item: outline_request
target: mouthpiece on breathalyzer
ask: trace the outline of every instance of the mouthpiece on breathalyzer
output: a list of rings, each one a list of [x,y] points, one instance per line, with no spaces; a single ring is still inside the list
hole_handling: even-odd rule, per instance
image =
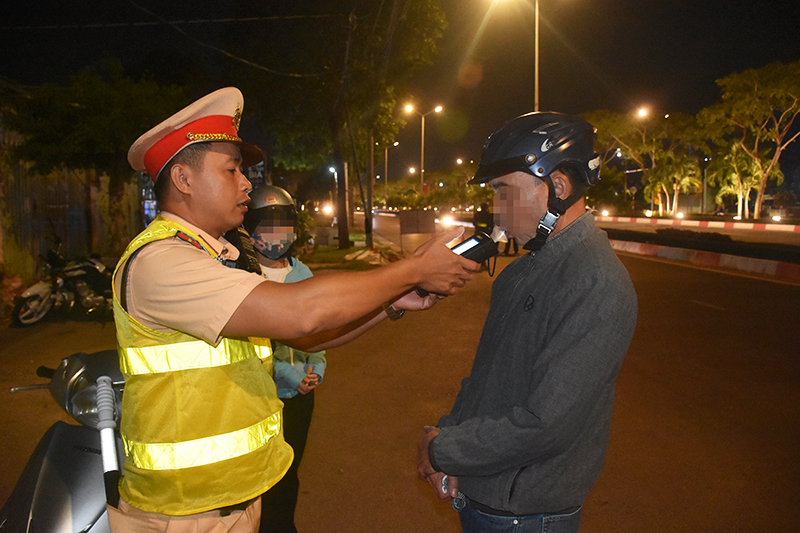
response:
[[[491,236],[483,232],[478,232],[469,238],[457,244],[451,248],[453,252],[466,258],[476,262],[481,263],[495,256],[499,253],[498,242],[508,242],[504,232],[495,226]],[[429,293],[423,289],[415,288],[416,292],[421,296],[427,296]]]

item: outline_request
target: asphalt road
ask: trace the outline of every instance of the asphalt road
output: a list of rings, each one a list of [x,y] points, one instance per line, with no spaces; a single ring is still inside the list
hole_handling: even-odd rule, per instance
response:
[[[800,443],[800,343],[796,320],[800,313],[800,287],[655,261],[634,256],[622,256],[634,282],[640,301],[639,323],[619,379],[607,466],[585,505],[581,532],[744,531],[800,531],[800,466],[796,458]],[[429,312],[409,314],[398,322],[386,322],[347,346],[330,351],[325,381],[317,391],[317,405],[301,473],[301,490],[297,523],[302,532],[459,531],[456,515],[430,493],[430,488],[416,479],[413,450],[425,424],[432,424],[450,407],[463,377],[467,375],[489,303],[491,279],[485,272],[458,295],[444,299]],[[9,386],[37,381],[33,373],[39,364],[55,365],[64,354],[114,347],[113,328],[92,323],[50,322],[25,330],[0,328],[0,420],[4,429],[0,437],[0,501],[5,501],[37,440],[53,421],[66,418],[44,390],[8,394]],[[499,258],[498,269],[511,259]]]

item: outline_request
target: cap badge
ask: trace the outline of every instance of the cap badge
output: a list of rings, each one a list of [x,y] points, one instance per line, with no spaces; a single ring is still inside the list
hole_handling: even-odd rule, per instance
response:
[[[242,113],[240,108],[241,107],[237,106],[234,112],[233,117],[232,119],[234,128],[238,131],[240,129],[240,125]]]

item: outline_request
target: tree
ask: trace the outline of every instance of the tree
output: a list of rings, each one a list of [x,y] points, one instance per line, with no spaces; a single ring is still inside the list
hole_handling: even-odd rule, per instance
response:
[[[617,155],[634,164],[634,169],[624,169],[623,182],[623,194],[631,200],[631,210],[634,206],[636,188],[629,186],[627,175],[632,172],[641,172],[646,195],[659,197],[659,208],[662,213],[661,194],[673,195],[673,206],[667,210],[673,213],[678,195],[688,186],[680,185],[682,179],[689,179],[689,175],[681,176],[679,172],[694,172],[695,166],[691,166],[688,156],[699,136],[693,117],[679,113],[666,116],[653,116],[649,113],[633,115],[629,114],[619,114],[608,111],[599,111],[585,115],[588,121],[597,127],[597,142],[605,163],[610,163],[617,160]],[[667,165],[666,169],[660,169],[660,165]],[[669,198],[664,199],[669,207]]]
[[[763,197],[769,180],[783,177],[779,170],[779,158],[786,147],[800,136],[800,132],[793,129],[794,122],[800,112],[800,61],[788,64],[774,63],[760,69],[754,69],[732,74],[716,82],[723,91],[721,102],[701,111],[699,118],[710,128],[719,132],[712,142],[719,146],[724,146],[728,140],[736,142],[743,153],[752,160],[752,170],[758,181],[754,217],[760,219]]]
[[[137,202],[127,198],[126,185],[138,184],[138,176],[131,169],[127,161],[127,150],[137,137],[187,103],[187,90],[177,86],[163,87],[148,79],[134,80],[123,75],[121,64],[111,60],[102,65],[99,72],[89,69],[83,70],[67,87],[46,84],[16,97],[3,115],[4,128],[20,133],[23,140],[11,153],[15,160],[29,162],[37,172],[44,174],[55,168],[87,171],[88,186],[94,195],[98,193],[102,176],[108,176],[108,213],[99,212],[99,199],[92,197],[91,252],[119,253],[132,236],[128,221],[139,214]],[[105,243],[98,237],[102,221],[108,221],[109,241]],[[132,214],[129,205],[136,205]]]
[[[444,15],[436,0],[384,0],[379,2],[355,4],[335,1],[325,3],[326,18],[308,18],[297,22],[290,28],[278,29],[272,37],[281,45],[272,51],[262,35],[251,43],[263,53],[264,60],[285,75],[243,70],[243,83],[252,85],[258,79],[260,86],[256,94],[268,94],[257,105],[256,112],[269,129],[272,142],[269,152],[273,164],[287,169],[308,170],[335,165],[341,177],[344,163],[348,163],[351,184],[359,184],[372,175],[368,155],[369,146],[375,141],[378,150],[392,143],[405,121],[397,112],[399,98],[406,93],[409,79],[421,67],[432,63],[445,25]],[[340,246],[348,246],[346,217],[340,217]],[[344,212],[344,180],[340,179],[340,212]]]
[[[718,204],[723,203],[724,196],[736,196],[737,217],[750,218],[749,198],[751,189],[758,187],[760,181],[758,175],[761,167],[754,164],[753,159],[745,153],[738,141],[731,141],[716,154],[707,170],[709,182],[720,187],[715,199]],[[767,162],[762,160],[762,164]]]
[[[661,162],[659,166],[647,171],[646,175],[650,194],[656,191],[659,199],[659,213],[663,214],[662,205],[666,204],[668,213],[674,215],[678,213],[680,194],[696,191],[702,184],[700,177],[700,169],[697,158],[679,149],[665,151],[665,155],[661,157]],[[670,192],[673,196],[670,206]],[[662,202],[662,192],[665,194]]]

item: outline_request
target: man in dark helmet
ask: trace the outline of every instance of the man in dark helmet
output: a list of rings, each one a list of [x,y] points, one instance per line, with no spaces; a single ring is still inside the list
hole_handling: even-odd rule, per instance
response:
[[[604,465],[614,394],[614,383],[633,334],[637,313],[637,300],[629,275],[611,249],[606,234],[597,228],[583,201],[587,188],[599,180],[600,158],[593,152],[594,128],[580,118],[556,113],[532,113],[515,118],[491,135],[484,147],[481,162],[472,183],[488,183],[493,187],[495,222],[530,251],[506,267],[494,282],[492,301],[470,376],[464,380],[451,412],[440,419],[436,427],[428,427],[418,447],[419,477],[429,482],[440,499],[451,499],[465,531],[577,531],[582,505]]]

